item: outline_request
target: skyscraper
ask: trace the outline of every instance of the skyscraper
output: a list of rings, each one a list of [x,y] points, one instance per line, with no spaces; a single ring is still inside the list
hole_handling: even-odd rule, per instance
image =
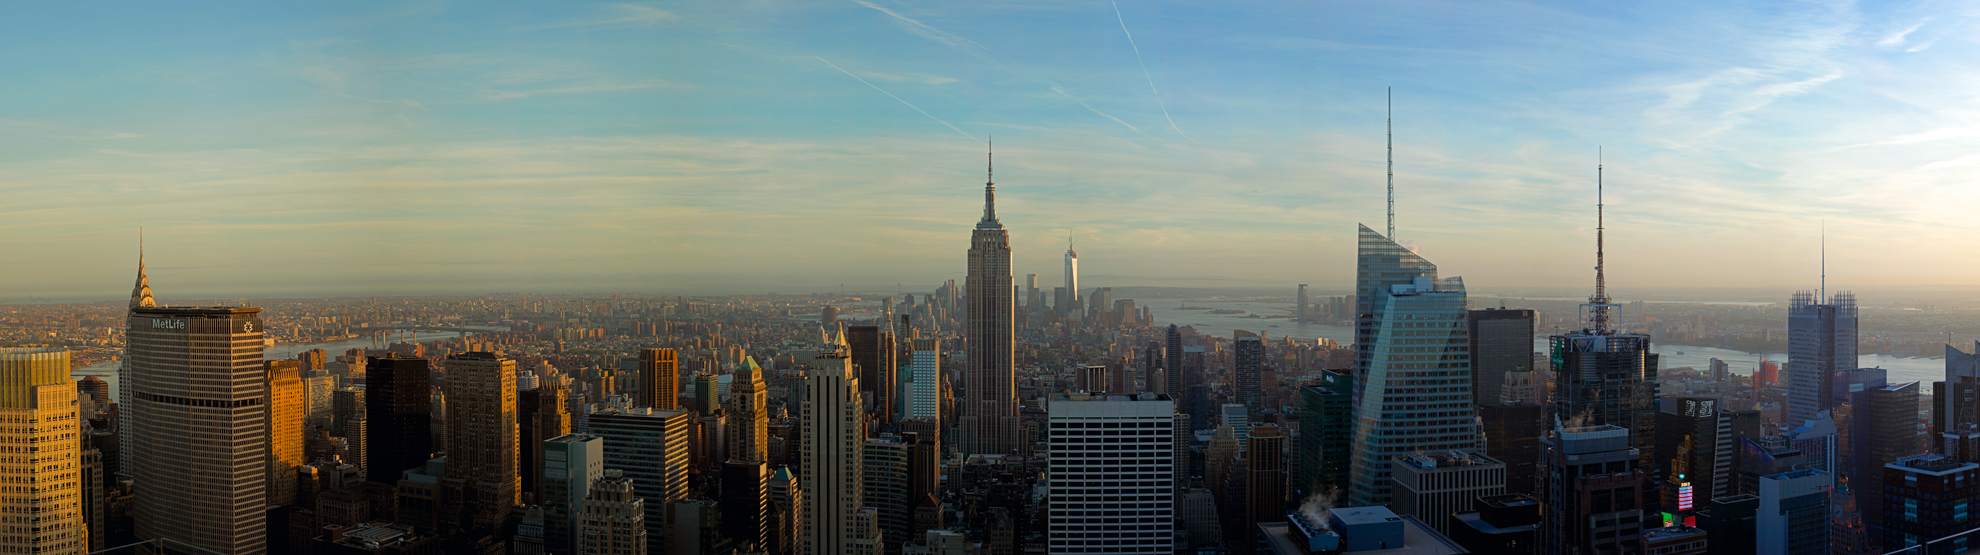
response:
[[[267,387],[262,361],[261,309],[254,307],[160,307],[152,298],[142,249],[136,285],[131,290],[131,314],[125,328],[125,372],[123,376],[123,468],[150,492],[171,493],[138,497],[132,514],[139,539],[167,537],[223,553],[266,553],[267,541],[267,410],[259,405]],[[75,392],[67,392],[62,404],[75,401]]]
[[[1413,515],[1440,533],[1451,534],[1451,515],[1472,507],[1474,499],[1505,494],[1506,464],[1500,461],[1477,453],[1453,451],[1393,457],[1392,461],[1393,491],[1391,509],[1400,515]]]
[[[1980,525],[1980,511],[1973,510],[1976,498],[1980,498],[1980,464],[1935,454],[1907,456],[1879,467],[1884,474],[1885,496],[1890,498],[1882,520],[1887,523],[1880,539],[1885,550],[1893,551],[1938,540],[1930,549],[1905,553],[1969,553],[1980,541],[1967,532]]]
[[[1168,377],[1167,389],[1166,393],[1180,404],[1184,398],[1184,392],[1188,386],[1197,382],[1194,376],[1185,376],[1183,369],[1183,347],[1181,335],[1179,329],[1176,325],[1172,324],[1166,328],[1163,359],[1165,371]]]
[[[1260,424],[1251,427],[1249,434],[1250,438],[1245,457],[1245,511],[1242,530],[1249,536],[1259,523],[1284,520],[1289,479],[1285,457],[1287,436],[1276,424]]]
[[[863,399],[870,406],[869,413],[881,420],[889,420],[894,412],[894,389],[889,385],[895,383],[897,364],[897,352],[894,347],[893,334],[882,330],[879,325],[846,326],[846,336],[851,348],[851,360],[859,372]]]
[[[1360,399],[1380,338],[1377,333],[1378,322],[1376,313],[1384,296],[1390,294],[1391,286],[1412,283],[1419,277],[1437,278],[1437,267],[1403,246],[1361,224],[1358,231],[1357,274],[1356,284],[1355,389],[1356,398]]]
[[[1646,475],[1660,475],[1661,464],[1655,460],[1655,437],[1658,355],[1649,352],[1651,338],[1647,335],[1622,333],[1610,327],[1616,305],[1607,294],[1604,267],[1604,228],[1598,165],[1598,206],[1596,288],[1588,303],[1582,305],[1585,328],[1577,331],[1550,337],[1550,364],[1555,375],[1554,392],[1547,422],[1550,428],[1558,422],[1576,425],[1615,425],[1629,430],[1630,444],[1645,459],[1639,463]]]
[[[1761,555],[1822,555],[1830,552],[1830,494],[1834,479],[1822,470],[1805,469],[1761,477],[1759,481],[1760,506],[1756,513],[1756,547]]]
[[[1310,320],[1309,311],[1308,284],[1298,284],[1297,297],[1297,312],[1296,317],[1298,322],[1306,322]]]
[[[563,377],[544,381],[537,389],[519,392],[519,439],[524,460],[520,468],[522,490],[541,502],[545,497],[543,478],[546,466],[545,441],[572,433],[573,416],[569,408],[569,390],[563,386]]]
[[[515,361],[487,352],[468,352],[447,356],[446,367],[448,453],[445,479],[460,488],[462,515],[472,515],[474,527],[500,527],[520,499],[520,479],[518,471],[516,367]]]
[[[304,431],[305,389],[299,373],[299,362],[291,360],[265,361],[265,381],[266,395],[263,402],[266,406],[268,427],[267,460],[268,505],[291,505],[296,502],[297,484],[297,467],[308,463],[304,456]]]
[[[1871,389],[1865,392],[1865,406],[1856,408],[1857,418],[1867,424],[1853,441],[1862,442],[1868,456],[1853,461],[1856,468],[1871,470],[1860,474],[1863,480],[1849,483],[1852,490],[1863,493],[1855,496],[1873,547],[1889,538],[1885,525],[1889,512],[1885,505],[1891,485],[1884,481],[1891,474],[1883,469],[1884,465],[1924,451],[1916,431],[1916,416],[1919,411],[1919,382],[1908,382]],[[1885,543],[1887,550],[1898,546]]]
[[[912,488],[909,472],[910,446],[899,437],[889,434],[881,437],[866,440],[863,446],[862,474],[863,506],[875,509],[884,542],[894,550],[910,539],[913,503],[910,494]]]
[[[130,400],[123,408],[131,464],[127,468],[146,493],[138,496],[134,510],[136,535],[141,539],[169,538],[222,553],[251,554],[266,552],[267,452],[266,370],[263,365],[264,334],[258,307],[142,307],[131,309],[127,330],[127,356],[130,366],[122,385]]]
[[[1250,421],[1256,422],[1262,419],[1262,394],[1260,379],[1264,356],[1264,338],[1259,334],[1244,330],[1235,330],[1233,345],[1233,370],[1232,375],[1234,400],[1245,406]]]
[[[729,431],[726,438],[729,447],[726,460],[750,462],[767,462],[769,439],[768,431],[767,388],[762,369],[752,358],[745,356],[734,373],[729,387],[730,399],[727,410]]]
[[[1095,395],[1061,394],[1048,403],[1048,440],[1053,447],[1045,478],[1049,536],[1047,554],[1089,553],[1168,554],[1174,552],[1175,490],[1172,467],[1174,404],[1165,394],[1145,393]]]
[[[1642,530],[1657,524],[1645,521],[1652,516],[1643,509],[1648,493],[1648,476],[1638,468],[1642,457],[1630,444],[1630,430],[1608,424],[1569,428],[1556,422],[1543,440],[1544,471],[1541,501],[1546,513],[1542,520],[1539,541],[1541,553],[1553,555],[1580,553],[1633,553],[1640,541]]]
[[[1074,313],[1080,310],[1082,303],[1078,291],[1077,253],[1073,249],[1073,239],[1068,237],[1068,248],[1065,254],[1065,283],[1063,296],[1065,303],[1058,309],[1062,313]]]
[[[423,468],[434,453],[430,428],[432,417],[428,360],[388,352],[385,356],[368,358],[366,387],[364,399],[367,424],[365,432],[371,467],[368,473],[369,479],[382,484],[396,485],[403,471]]]
[[[1298,477],[1292,487],[1300,499],[1316,494],[1334,493],[1347,489],[1353,445],[1352,376],[1344,371],[1331,371],[1322,372],[1320,382],[1300,387],[1300,428],[1298,452]]]
[[[649,526],[646,517],[653,512],[645,506],[651,502],[637,495],[634,480],[623,475],[622,470],[605,470],[605,475],[597,479],[589,489],[582,514],[582,553],[589,555],[639,555],[653,552],[647,530]]]
[[[1706,506],[1712,499],[1729,496],[1735,485],[1731,477],[1733,440],[1730,413],[1722,410],[1718,397],[1682,397],[1670,396],[1660,400],[1660,410],[1657,416],[1656,458],[1663,472],[1651,479],[1661,481],[1661,506],[1664,511],[1682,517],[1690,516],[1693,508]]]
[[[673,410],[677,408],[679,370],[677,350],[669,348],[647,348],[641,350],[639,355],[640,375],[640,394],[639,405],[651,407],[656,410]]]
[[[1018,450],[1020,425],[1016,397],[1013,354],[1013,303],[1009,296],[1012,286],[1010,238],[1008,232],[995,216],[994,179],[986,182],[984,214],[972,233],[965,290],[967,322],[965,340],[967,364],[965,374],[967,399],[963,404],[959,434],[963,451],[971,453],[1004,454]],[[1071,254],[1069,250],[1069,290],[1072,283]],[[816,472],[805,466],[807,480]]]
[[[1479,427],[1472,413],[1466,291],[1461,278],[1435,279],[1436,267],[1362,225],[1361,229],[1361,264],[1365,281],[1376,278],[1370,274],[1416,274],[1409,281],[1377,280],[1367,288],[1369,312],[1360,314],[1361,329],[1356,333],[1372,346],[1358,352],[1362,380],[1357,382],[1357,401],[1354,407],[1354,447],[1349,492],[1352,506],[1387,504],[1390,491],[1390,458],[1422,451],[1481,451]]]
[[[1814,292],[1802,291],[1792,295],[1789,310],[1789,358],[1786,368],[1789,391],[1786,427],[1796,427],[1819,412],[1832,409],[1832,375],[1837,371],[1857,368],[1857,309],[1854,294],[1838,293],[1826,304],[1818,304]]]
[[[690,430],[696,420],[692,411],[680,410],[656,411],[646,406],[628,409],[606,408],[588,415],[588,433],[605,438],[604,457],[606,471],[617,470],[633,483],[637,496],[644,499],[645,519],[652,530],[660,530],[665,520],[665,507],[674,501],[686,498],[689,494],[690,446]],[[664,543],[655,537],[650,544],[655,552],[659,552]]]
[[[585,434],[566,434],[543,441],[539,447],[546,455],[541,477],[543,493],[537,503],[544,508],[545,542],[551,554],[578,554],[584,531],[580,516],[594,481],[604,476],[604,439],[598,436]]]
[[[78,470],[84,463],[82,450],[88,439],[80,437],[82,426],[78,419],[76,390],[69,380],[70,358],[68,350],[57,348],[0,348],[0,421],[10,423],[0,434],[9,451],[7,464],[0,467],[0,479],[9,485],[6,496],[0,498],[0,510],[8,514],[6,531],[0,533],[0,552],[78,555],[90,551],[91,544],[85,511],[86,474]]]
[[[1474,401],[1482,405],[1498,403],[1501,396],[1501,386],[1507,373],[1531,371],[1534,348],[1534,311],[1527,309],[1488,309],[1469,311],[1469,319],[1473,377],[1471,386]]]
[[[766,462],[731,460],[722,465],[720,500],[723,534],[736,540],[741,547],[754,547],[744,551],[767,551],[770,547],[770,488],[771,472]]]
[[[865,413],[861,408],[859,376],[852,367],[843,332],[813,360],[804,377],[804,396],[800,421],[802,484],[805,506],[803,513],[803,552],[808,555],[859,553],[869,544],[878,545],[878,529],[870,519],[863,522],[857,516],[863,508],[863,462],[866,424]]]
[[[906,418],[910,420],[924,420],[937,423],[939,430],[942,387],[940,340],[931,338],[918,338],[910,341],[910,389]]]

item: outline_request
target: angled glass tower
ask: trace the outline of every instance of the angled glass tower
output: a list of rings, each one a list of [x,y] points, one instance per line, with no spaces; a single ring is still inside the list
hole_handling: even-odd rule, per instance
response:
[[[1359,225],[1356,290],[1356,336],[1355,391],[1358,398],[1369,371],[1371,361],[1379,340],[1375,332],[1375,312],[1380,306],[1380,301],[1392,285],[1412,283],[1417,277],[1437,278],[1436,266],[1386,237],[1364,225]]]
[[[1483,449],[1479,428],[1472,412],[1467,296],[1461,278],[1435,279],[1435,266],[1363,225],[1361,232],[1360,280],[1363,312],[1358,319],[1358,375],[1353,413],[1353,450],[1349,480],[1350,507],[1386,504],[1390,498],[1390,459],[1394,456],[1426,451],[1473,450]]]

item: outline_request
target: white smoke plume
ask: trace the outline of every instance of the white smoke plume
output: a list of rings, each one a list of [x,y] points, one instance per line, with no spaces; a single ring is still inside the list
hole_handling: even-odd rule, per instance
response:
[[[1328,518],[1331,511],[1335,507],[1340,495],[1339,490],[1330,490],[1312,494],[1303,500],[1299,508],[1300,514],[1315,527],[1324,530],[1331,530]]]

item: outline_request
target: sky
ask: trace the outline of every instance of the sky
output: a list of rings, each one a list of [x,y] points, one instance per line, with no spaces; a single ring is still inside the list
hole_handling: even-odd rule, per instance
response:
[[[162,297],[510,292],[790,293],[847,289],[925,291],[963,275],[970,230],[981,214],[988,144],[994,136],[999,217],[1012,234],[1016,273],[1059,283],[1068,237],[1078,242],[1084,286],[1348,287],[1357,222],[1384,229],[1386,118],[1393,117],[1396,238],[1473,287],[1592,287],[1597,165],[1603,164],[1609,284],[1614,288],[1816,287],[1824,227],[1833,289],[1980,285],[1980,260],[1969,255],[1980,232],[1980,5],[1967,2],[1040,1],[936,2],[890,0],[776,1],[641,3],[552,2],[42,3],[14,7],[0,25],[0,215],[0,299],[128,296],[142,227],[151,282]]]

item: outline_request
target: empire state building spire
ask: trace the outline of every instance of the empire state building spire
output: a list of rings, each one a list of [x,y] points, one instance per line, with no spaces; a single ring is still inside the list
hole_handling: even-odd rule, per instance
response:
[[[153,308],[157,306],[151,289],[148,283],[148,279],[144,263],[142,229],[140,235],[140,253],[138,273],[128,308]]]
[[[1001,225],[996,216],[995,207],[994,160],[994,142],[992,141],[991,150],[987,155],[987,171],[984,214],[983,218],[979,223],[979,228],[1000,228]]]

